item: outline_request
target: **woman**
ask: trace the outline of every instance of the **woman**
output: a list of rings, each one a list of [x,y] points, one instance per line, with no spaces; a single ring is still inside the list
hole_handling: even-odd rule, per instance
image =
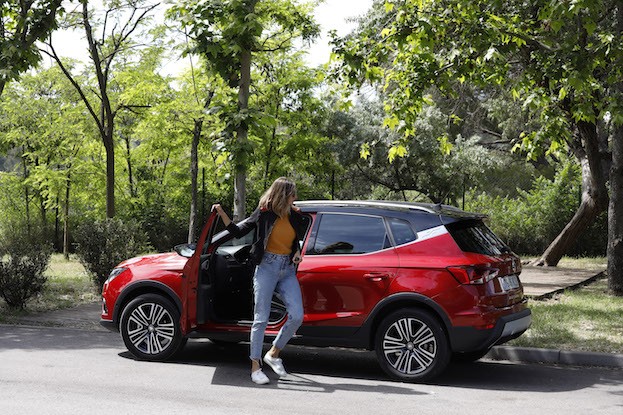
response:
[[[251,249],[251,258],[257,266],[253,277],[254,289],[254,318],[250,339],[251,379],[256,384],[269,384],[269,378],[263,373],[260,361],[265,332],[269,317],[273,292],[279,292],[286,306],[288,318],[263,359],[279,376],[286,376],[287,373],[279,356],[280,352],[301,325],[303,318],[303,308],[300,288],[296,275],[296,266],[302,261],[298,236],[302,236],[305,231],[303,217],[293,205],[297,195],[295,183],[282,176],[276,180],[262,196],[256,209],[245,223],[241,225],[234,224],[218,203],[213,206],[223,221],[229,232],[238,237],[243,236],[253,229],[256,229],[256,239]]]

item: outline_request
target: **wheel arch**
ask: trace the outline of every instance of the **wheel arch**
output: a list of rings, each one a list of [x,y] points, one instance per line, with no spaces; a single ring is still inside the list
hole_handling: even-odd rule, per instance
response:
[[[138,281],[127,286],[120,294],[115,304],[113,312],[113,323],[118,330],[122,313],[127,304],[139,296],[145,294],[156,294],[161,295],[173,303],[181,316],[182,310],[182,302],[178,295],[169,287],[163,283],[157,281],[150,280],[146,281]]]
[[[368,328],[367,339],[367,347],[370,351],[375,349],[375,334],[383,319],[390,314],[400,309],[415,308],[421,309],[427,311],[440,322],[445,334],[451,349],[451,339],[450,334],[451,322],[444,309],[431,299],[423,295],[415,293],[398,293],[390,296],[379,302],[370,315],[366,323]]]

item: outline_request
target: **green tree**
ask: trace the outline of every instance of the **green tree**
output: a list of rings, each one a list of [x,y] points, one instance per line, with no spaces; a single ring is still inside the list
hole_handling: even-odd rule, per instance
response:
[[[416,2],[397,0],[375,3],[374,11],[354,35],[334,41],[336,50],[343,58],[342,68],[347,79],[354,81],[382,81],[388,93],[389,125],[396,125],[404,119],[407,132],[413,125],[412,121],[426,100],[428,90],[433,85],[445,94],[452,95],[457,82],[467,82],[483,87],[493,84],[500,84],[529,111],[539,116],[541,128],[518,137],[518,145],[531,156],[537,156],[545,149],[552,153],[567,145],[581,163],[583,176],[582,203],[572,219],[544,253],[538,264],[556,265],[565,251],[608,204],[607,172],[609,165],[608,140],[610,128],[623,122],[623,112],[613,90],[621,76],[621,35],[616,19],[621,12],[621,2],[613,0],[595,2],[586,0],[553,2],[546,0],[516,1],[483,0],[479,1],[449,0]],[[621,189],[611,188],[614,193]]]
[[[21,175],[19,192],[23,194],[23,208],[14,209],[14,215],[9,208],[4,210],[6,222],[22,217],[28,232],[35,226],[41,228],[48,238],[50,224],[48,212],[55,211],[54,241],[60,250],[60,230],[59,222],[63,221],[63,249],[67,254],[69,247],[68,232],[69,207],[72,181],[72,175],[82,163],[78,156],[79,149],[84,142],[84,115],[78,95],[58,68],[50,68],[37,73],[24,75],[20,82],[12,83],[6,90],[0,105],[0,149],[20,159],[13,173]],[[31,205],[35,205],[40,213],[40,220],[35,222],[31,214]]]
[[[327,148],[328,140],[322,128],[328,113],[326,103],[316,95],[318,90],[323,84],[324,76],[321,70],[307,67],[303,61],[302,52],[278,51],[272,54],[258,57],[254,77],[256,81],[254,85],[255,92],[251,102],[255,108],[262,108],[256,115],[256,121],[250,131],[255,153],[253,171],[251,173],[252,181],[257,184],[254,190],[259,194],[270,185],[273,180],[281,176],[288,176],[296,178],[301,195],[310,194],[322,187],[322,183],[327,181],[322,176],[333,168],[334,158]]]
[[[437,203],[458,203],[468,186],[483,188],[493,172],[500,166],[512,163],[512,158],[509,154],[486,148],[478,143],[482,140],[477,134],[465,139],[458,135],[449,146],[448,139],[450,128],[445,115],[438,106],[428,105],[418,114],[413,135],[405,137],[383,125],[384,113],[382,103],[377,99],[367,100],[360,97],[356,105],[333,121],[330,127],[340,164],[346,167],[346,176],[353,178],[365,178],[367,189],[363,189],[363,195],[355,194],[347,197],[369,197],[364,193],[372,191],[371,185],[380,186],[384,191],[375,190],[374,194],[383,199],[398,197],[404,200],[416,200]],[[391,151],[393,144],[399,141],[406,145],[406,153],[400,157]],[[448,144],[444,152],[440,151],[439,141]],[[347,191],[352,191],[353,185],[349,182]],[[388,167],[390,156],[394,159]]]
[[[106,215],[109,219],[115,216],[115,119],[119,112],[137,106],[131,102],[124,102],[116,100],[112,91],[114,84],[115,61],[128,50],[140,45],[130,37],[141,28],[149,18],[151,13],[158,5],[145,0],[132,1],[112,0],[104,3],[106,9],[102,18],[90,8],[88,0],[81,0],[81,10],[79,15],[72,16],[74,20],[78,20],[85,32],[94,77],[96,84],[96,94],[89,94],[72,73],[55,50],[51,37],[47,44],[49,51],[43,51],[55,60],[79,93],[97,127],[98,132],[106,151]]]
[[[141,135],[153,145],[157,145],[163,148],[171,146],[172,154],[179,154],[179,165],[171,167],[180,175],[184,176],[183,185],[190,181],[189,185],[182,188],[190,198],[187,242],[194,242],[200,225],[200,213],[205,213],[205,188],[203,193],[204,201],[201,210],[199,204],[199,169],[207,169],[210,179],[210,193],[215,194],[214,186],[219,187],[217,165],[222,165],[227,159],[219,158],[214,147],[223,128],[219,116],[223,108],[228,103],[230,90],[217,75],[212,75],[201,65],[197,67],[193,65],[190,70],[183,73],[176,77],[175,82],[176,87],[171,90],[171,100],[162,100],[153,106],[139,126]]]
[[[17,78],[22,73],[38,63],[41,57],[35,42],[44,40],[57,27],[56,16],[64,11],[61,5],[62,0],[21,1],[13,0],[2,0],[0,4],[0,97],[7,82]]]
[[[169,11],[169,17],[180,20],[195,43],[190,52],[204,56],[211,67],[230,86],[238,89],[236,113],[230,114],[228,131],[235,134],[235,139],[230,140],[228,147],[232,154],[235,173],[234,182],[234,219],[244,218],[246,207],[246,172],[248,165],[248,158],[252,150],[249,140],[249,127],[253,124],[255,111],[249,108],[252,66],[254,54],[273,53],[278,50],[291,50],[295,39],[309,40],[316,36],[320,30],[311,17],[312,4],[299,5],[295,0],[234,0],[226,2],[219,0],[198,1],[194,0],[183,0],[176,5]]]

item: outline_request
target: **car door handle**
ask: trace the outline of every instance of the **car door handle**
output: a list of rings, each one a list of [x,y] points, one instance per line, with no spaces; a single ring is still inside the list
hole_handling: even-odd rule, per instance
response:
[[[368,274],[364,274],[364,278],[374,282],[379,282],[390,277],[390,275],[386,273],[366,273]]]

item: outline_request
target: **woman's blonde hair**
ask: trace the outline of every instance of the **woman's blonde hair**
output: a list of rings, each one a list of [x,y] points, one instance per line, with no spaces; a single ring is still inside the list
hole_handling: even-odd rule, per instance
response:
[[[271,210],[276,213],[279,217],[286,217],[290,212],[290,207],[289,200],[291,196],[297,196],[296,186],[293,182],[285,177],[280,177],[274,181],[267,191],[261,196],[259,203],[260,209],[264,209]]]

